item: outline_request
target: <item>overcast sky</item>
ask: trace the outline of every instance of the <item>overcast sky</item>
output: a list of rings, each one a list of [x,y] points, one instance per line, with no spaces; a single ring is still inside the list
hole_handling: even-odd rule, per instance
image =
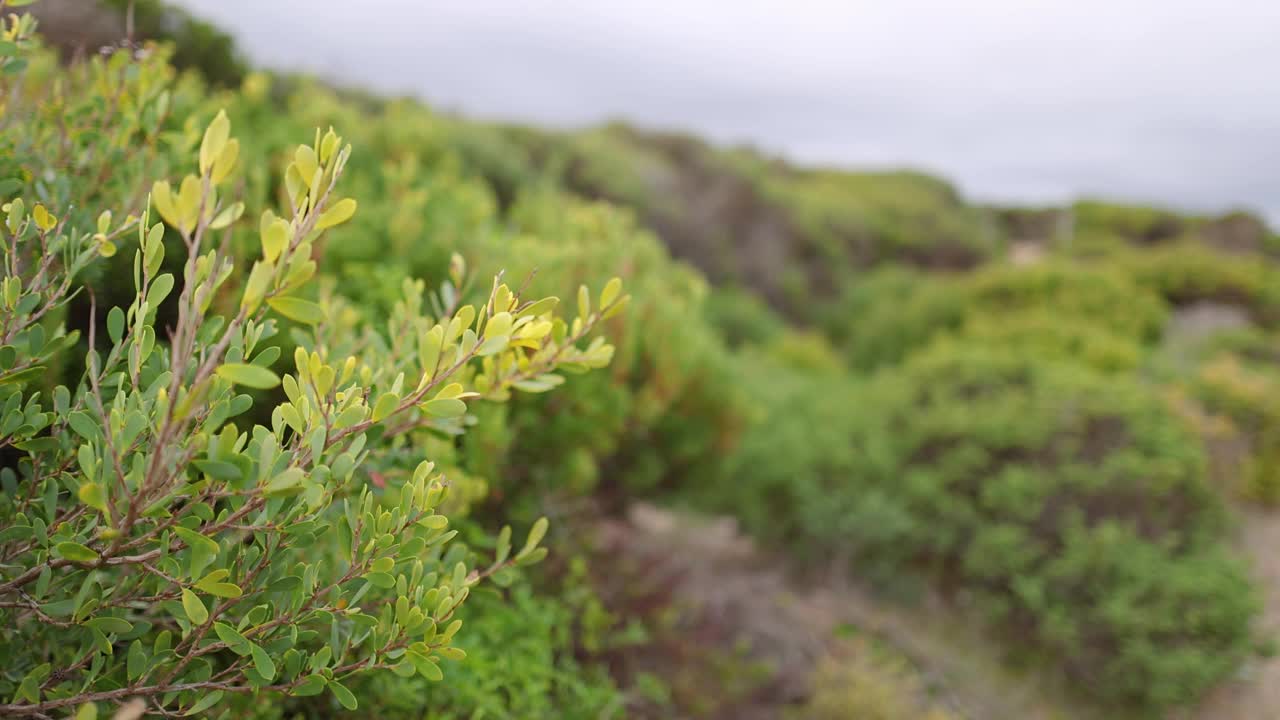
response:
[[[720,142],[747,142],[806,163],[858,167],[909,166],[944,174],[974,199],[1052,202],[1083,194],[1101,194],[1195,208],[1252,207],[1280,224],[1280,0],[876,0],[766,2],[690,0],[505,0],[181,0],[180,4],[232,31],[253,61],[276,68],[308,70],[341,82],[419,96],[435,105],[477,116],[573,127],[620,117],[644,126],[691,130]]]

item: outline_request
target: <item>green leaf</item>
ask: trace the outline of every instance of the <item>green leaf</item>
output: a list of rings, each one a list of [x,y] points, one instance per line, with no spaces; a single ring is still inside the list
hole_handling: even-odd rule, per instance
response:
[[[265,678],[269,681],[274,679],[276,672],[276,667],[273,661],[267,652],[257,644],[250,643],[250,650],[255,669]]]
[[[224,643],[234,652],[241,656],[249,655],[251,652],[250,642],[241,634],[227,624],[219,622],[215,622],[213,626],[213,630],[220,640]]]
[[[57,437],[38,437],[37,438],[25,439],[21,442],[16,442],[12,445],[20,450],[25,450],[34,454],[37,452],[48,452],[56,450],[60,447]]]
[[[205,552],[211,556],[216,557],[220,549],[217,542],[201,534],[182,526],[175,526],[174,531],[183,541],[186,544],[193,549],[199,549]]]
[[[545,374],[538,377],[514,382],[513,386],[521,391],[535,393],[546,392],[564,383],[564,377],[554,374]]]
[[[196,625],[203,625],[209,618],[208,612],[205,606],[198,596],[190,590],[184,588],[182,591],[182,605],[189,620]]]
[[[299,684],[294,687],[290,693],[291,695],[303,697],[316,695],[322,693],[326,686],[326,682],[323,676],[318,674],[312,674],[307,676]]]
[[[328,687],[342,706],[349,710],[357,710],[358,704],[356,697],[344,686],[336,680],[328,680]]]
[[[12,525],[6,528],[0,530],[0,543],[6,543],[17,539],[25,540],[31,538],[34,534],[34,529],[29,525],[22,524],[18,525]]]
[[[146,298],[147,303],[153,312],[159,306],[172,290],[175,283],[174,276],[170,273],[164,273],[155,278],[148,290]]]
[[[97,720],[98,716],[98,710],[95,703],[90,702],[80,706],[75,716],[75,720]]]
[[[44,663],[31,669],[23,678],[18,689],[18,694],[32,703],[39,702],[39,691],[40,685],[50,674],[52,667],[50,663]]]
[[[102,437],[100,424],[90,416],[87,412],[81,411],[76,411],[67,416],[67,421],[71,428],[78,434],[85,439],[91,441],[97,441]]]
[[[199,470],[216,480],[229,482],[239,480],[242,476],[241,469],[235,464],[223,461],[200,459],[191,463]]]
[[[531,528],[525,544],[521,551],[517,556],[518,558],[529,554],[536,548],[546,534],[550,523],[546,517],[540,517]]]
[[[96,563],[99,559],[99,554],[82,544],[74,542],[60,542],[55,546],[55,550],[58,555],[70,561],[85,564]]]
[[[42,366],[35,366],[26,369],[8,373],[0,376],[0,385],[15,384],[25,383],[31,380],[45,376],[46,372],[46,367]]]
[[[225,363],[216,370],[216,374],[234,383],[257,389],[271,389],[279,385],[280,379],[278,375],[266,368],[250,364],[240,363]]]
[[[466,403],[455,398],[438,398],[419,405],[423,411],[429,415],[440,418],[447,418],[458,417],[466,413]]]
[[[548,552],[547,548],[543,547],[539,547],[529,552],[521,555],[516,558],[516,564],[521,567],[536,564],[542,560],[547,556]]]
[[[324,320],[324,314],[320,305],[306,300],[292,297],[274,297],[267,301],[269,306],[283,316],[300,323],[312,325],[318,324]]]
[[[175,526],[174,531],[191,550],[189,573],[191,577],[199,576],[210,563],[218,556],[220,549],[217,542],[185,527]]]
[[[135,680],[142,676],[146,669],[147,659],[142,643],[141,639],[135,639],[128,649],[126,667],[127,676],[130,682]]]
[[[388,416],[399,406],[400,400],[399,396],[395,393],[391,392],[386,392],[379,397],[375,404],[370,418],[372,422],[379,422]]]
[[[133,629],[133,625],[127,621],[120,618],[108,616],[102,616],[93,618],[84,622],[83,625],[97,629],[105,634],[120,634],[127,633]]]
[[[429,681],[438,682],[443,679],[443,674],[438,664],[429,659],[415,664],[420,674]]]
[[[117,306],[109,311],[107,319],[108,333],[113,343],[118,343],[123,338],[125,325],[125,314],[123,310]]]
[[[377,587],[385,589],[394,587],[396,583],[395,578],[388,573],[378,572],[370,572],[364,576],[367,581]]]
[[[199,700],[184,712],[184,716],[189,716],[196,715],[203,712],[217,703],[218,703],[223,695],[223,691],[219,690],[215,690],[201,696]]]
[[[511,546],[510,540],[512,532],[511,527],[508,525],[503,527],[499,534],[496,544],[495,559],[495,564],[500,564],[504,562],[510,554]]]

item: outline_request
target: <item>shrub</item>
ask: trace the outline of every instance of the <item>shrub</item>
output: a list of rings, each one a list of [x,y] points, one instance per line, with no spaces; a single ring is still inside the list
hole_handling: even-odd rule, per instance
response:
[[[1121,273],[1074,263],[1053,263],[1027,269],[1005,265],[986,267],[960,278],[944,278],[893,268],[876,272],[853,284],[840,302],[825,309],[823,323],[856,369],[870,370],[899,363],[940,336],[959,334],[985,339],[1011,341],[1016,351],[1065,353],[1102,369],[1117,370],[1135,367],[1143,347],[1158,339],[1167,318],[1167,308],[1157,295],[1142,288]]]
[[[624,277],[635,299],[630,311],[607,321],[616,350],[609,373],[592,374],[546,398],[519,398],[500,409],[486,410],[487,428],[461,441],[469,472],[488,483],[490,499],[507,498],[502,510],[520,517],[532,506],[545,504],[547,492],[578,494],[597,488],[602,478],[612,487],[640,490],[676,485],[719,463],[717,454],[731,445],[744,411],[743,391],[731,384],[730,358],[722,340],[704,318],[705,280],[690,268],[673,261],[657,237],[638,226],[633,215],[623,209],[574,197],[549,182],[529,182],[503,204],[485,180],[489,165],[473,166],[453,146],[454,125],[408,100],[357,109],[315,84],[301,83],[287,100],[287,119],[264,98],[245,100],[234,114],[263,129],[251,152],[269,157],[280,154],[280,128],[300,123],[357,125],[353,140],[374,153],[380,162],[352,162],[346,179],[363,212],[336,232],[321,258],[321,269],[334,277],[356,305],[390,312],[407,277],[444,275],[454,251],[466,257],[480,275],[504,271],[508,282],[539,294],[556,294],[602,275]],[[468,303],[488,288],[464,285],[457,292]],[[258,198],[268,193],[250,182]]]
[[[743,290],[728,288],[714,288],[709,295],[705,305],[708,322],[720,331],[731,348],[747,344],[763,344],[775,338],[784,331],[785,325],[783,320],[755,295]]]
[[[0,472],[2,652],[7,662],[0,686],[5,714],[36,715],[136,697],[148,710],[199,713],[241,693],[330,694],[347,709],[358,704],[345,681],[381,669],[439,679],[439,658],[459,657],[456,612],[478,582],[540,560],[545,521],[536,522],[523,549],[512,555],[509,528],[497,539],[494,562],[481,567],[438,512],[449,485],[411,443],[424,432],[460,433],[467,424],[468,401],[506,399],[513,390],[543,393],[564,381],[554,370],[584,370],[608,364],[613,349],[599,337],[584,349],[577,344],[626,301],[615,281],[594,297],[583,287],[572,324],[552,316],[555,298],[527,301],[496,279],[482,305],[443,304],[444,312],[428,314],[419,284],[385,321],[373,322],[326,293],[307,299],[324,231],[351,218],[357,203],[333,193],[351,152],[332,130],[293,152],[280,193],[289,209],[284,218],[266,210],[259,224],[260,259],[242,276],[224,249],[210,247],[214,231],[234,227],[244,207],[222,193],[239,154],[224,113],[203,132],[197,173],[152,188],[152,203],[187,251],[181,281],[162,271],[164,225],[104,212],[87,228],[59,209],[17,198],[6,204],[0,391],[5,399],[1,442],[12,458]],[[77,383],[41,390],[45,367],[70,348],[75,338],[47,319],[68,300],[75,278],[98,256],[111,256],[136,229],[132,302],[107,312],[105,329],[91,321],[84,376]],[[283,325],[297,346],[291,375],[271,370],[281,352],[272,342]],[[176,317],[168,345],[157,340],[156,311],[176,289]],[[269,417],[269,424],[240,430],[234,417]],[[283,399],[261,394],[280,385]]]
[[[1178,243],[1140,253],[1131,252],[1120,255],[1112,262],[1140,285],[1160,295],[1169,303],[1176,306],[1201,301],[1211,301],[1238,305],[1248,310],[1255,321],[1271,327],[1280,321],[1280,292],[1275,270],[1256,256],[1224,254],[1192,243]]]
[[[580,651],[581,615],[590,612],[590,606],[574,602],[571,580],[553,594],[537,593],[523,581],[501,595],[491,591],[476,592],[458,614],[469,629],[457,637],[457,646],[466,652],[465,660],[443,663],[448,682],[432,682],[420,677],[402,678],[390,673],[367,674],[351,689],[361,700],[361,707],[351,717],[460,719],[480,717],[520,720],[605,720],[623,717],[624,697],[603,666],[583,663],[574,655]],[[291,698],[280,704],[258,706],[254,715],[257,719],[325,716],[332,711],[316,698]]]
[[[984,608],[1033,642],[1096,698],[1159,708],[1192,700],[1247,652],[1254,599],[1242,569],[1217,548],[1223,519],[1222,503],[1205,482],[1201,448],[1155,394],[1126,378],[1103,378],[1079,367],[1003,354],[970,346],[943,344],[875,384],[884,393],[866,408],[874,418],[857,443],[868,461],[845,501],[817,506],[817,527],[832,528],[860,546],[863,559],[926,568],[946,583],[977,596]]]
[[[831,499],[853,494],[857,476],[865,460],[852,443],[865,408],[859,399],[866,393],[863,387],[839,376],[812,376],[766,358],[754,358],[743,363],[739,382],[755,389],[760,415],[749,425],[722,473],[706,478],[702,484],[686,490],[704,506],[735,515],[750,531],[788,544],[801,555],[816,551],[816,543],[839,536],[833,529],[815,526],[818,519],[813,510]]]
[[[1075,233],[1087,237],[1102,236],[1113,237],[1130,243],[1149,244],[1170,240],[1183,234],[1197,225],[1193,220],[1164,209],[1145,206],[1122,205],[1095,200],[1081,200],[1072,207]]]
[[[841,299],[821,309],[822,326],[837,346],[843,350],[855,370],[871,370],[901,362],[908,355],[929,343],[937,334],[959,328],[964,322],[967,311],[963,289],[956,281],[902,268],[890,267],[862,275],[850,283]]]
[[[1047,307],[1042,310],[1005,315],[997,314],[978,314],[969,320],[957,334],[965,341],[1003,349],[1007,353],[1021,357],[1038,358],[1050,362],[1073,361],[1097,371],[1108,373],[1129,373],[1138,369],[1146,359],[1143,344],[1131,337],[1111,331],[1097,323],[1077,318],[1058,316]]]
[[[1004,265],[985,268],[966,279],[966,309],[971,316],[1007,317],[1025,311],[1051,311],[1055,317],[1086,322],[1144,344],[1157,340],[1167,318],[1167,309],[1159,297],[1144,290],[1123,274],[1106,269],[1071,263],[1049,263],[1027,268]]]
[[[957,600],[972,603],[1027,648],[1051,661],[1079,684],[1081,693],[1105,702],[1159,708],[1190,701],[1247,654],[1255,600],[1243,569],[1218,547],[1225,514],[1219,498],[1205,483],[1202,449],[1155,393],[1123,376],[1104,376],[1077,365],[952,340],[941,342],[858,388],[844,388],[827,380],[806,383],[772,372],[752,385],[771,390],[761,398],[772,412],[746,435],[728,473],[734,494],[726,486],[717,496],[759,534],[827,560],[836,547],[865,574],[901,584],[904,571],[931,577]]]

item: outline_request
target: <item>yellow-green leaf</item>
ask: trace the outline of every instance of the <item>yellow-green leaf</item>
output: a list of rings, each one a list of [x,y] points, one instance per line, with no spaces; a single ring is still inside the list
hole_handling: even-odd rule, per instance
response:
[[[280,377],[267,368],[255,365],[242,363],[226,363],[215,370],[216,374],[234,383],[257,389],[270,389],[276,387],[280,382]]]
[[[420,406],[428,415],[441,418],[449,418],[461,416],[466,412],[466,406],[464,402],[460,400],[452,398],[439,398],[426,402]]]
[[[242,308],[251,313],[257,309],[269,288],[275,269],[271,262],[254,262],[246,284],[241,303]]]
[[[211,177],[211,182],[216,185],[222,182],[230,173],[234,168],[238,159],[239,145],[239,141],[233,138],[228,141],[222,151],[214,162]]]
[[[606,285],[601,293],[599,301],[601,309],[608,308],[618,296],[622,288],[622,282],[620,277],[613,277]]]
[[[57,218],[50,214],[42,204],[37,203],[32,210],[32,215],[39,229],[46,232],[56,226]]]
[[[318,324],[324,320],[324,313],[320,305],[303,299],[290,297],[276,297],[268,300],[268,305],[277,312],[290,319],[300,323],[312,325]]]
[[[194,228],[199,215],[202,193],[200,180],[195,175],[188,175],[182,180],[176,200],[178,214],[180,221],[180,227],[188,231]]]
[[[518,556],[523,556],[528,554],[536,548],[546,534],[550,523],[546,517],[540,517],[531,528],[525,544]]]
[[[240,597],[243,593],[242,589],[236,584],[227,582],[212,582],[208,583],[202,582],[196,586],[200,590],[214,596],[224,598],[233,598]]]
[[[224,110],[220,110],[204,133],[199,155],[199,166],[202,174],[208,173],[214,162],[223,151],[229,138],[230,122]]]
[[[87,505],[103,513],[107,512],[107,507],[104,490],[101,484],[94,482],[82,484],[78,492],[78,496],[81,501]]]
[[[313,177],[318,167],[318,160],[315,151],[309,146],[303,145],[298,147],[295,153],[295,164],[302,179],[310,186]]]
[[[357,204],[356,200],[349,198],[345,198],[336,203],[321,215],[316,224],[316,230],[323,230],[343,223],[350,219],[355,213],[357,208]]]
[[[175,198],[171,187],[167,181],[153,183],[151,198],[152,203],[166,222],[173,227],[180,227],[181,223]]]
[[[268,494],[284,494],[298,489],[305,477],[305,471],[300,468],[292,467],[283,471],[266,483],[263,490]]]
[[[288,243],[289,229],[289,223],[282,218],[274,218],[268,222],[264,222],[261,228],[261,242],[264,259],[269,263],[273,263],[282,253]]]
[[[537,316],[553,311],[558,304],[559,299],[553,296],[544,298],[530,304],[518,313],[518,317],[531,316]]]
[[[494,314],[489,320],[485,328],[485,337],[488,338],[500,336],[506,336],[510,334],[512,328],[513,320],[510,313],[505,311]]]
[[[209,616],[206,607],[196,594],[190,590],[184,588],[182,591],[182,606],[189,620],[196,625],[202,625],[207,621]]]
[[[210,223],[209,228],[215,230],[224,228],[239,219],[242,215],[245,207],[243,202],[236,202],[218,213]]]

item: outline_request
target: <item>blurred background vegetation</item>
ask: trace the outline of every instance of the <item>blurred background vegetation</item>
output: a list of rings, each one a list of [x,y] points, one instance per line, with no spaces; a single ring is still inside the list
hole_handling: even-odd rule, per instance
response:
[[[1280,667],[1268,651],[1280,608],[1280,518],[1272,509],[1280,494],[1280,236],[1244,211],[1209,217],[1087,198],[1061,208],[974,205],[944,180],[913,172],[853,172],[799,168],[772,156],[617,124],[572,132],[479,122],[309,79],[250,71],[226,34],[160,2],[43,0],[32,8],[64,60],[134,43],[176,68],[168,118],[174,144],[225,105],[249,156],[271,160],[243,178],[251,213],[267,206],[287,141],[333,124],[358,148],[344,181],[361,212],[336,232],[321,261],[328,279],[372,312],[391,308],[405,278],[443,279],[451,252],[463,253],[481,276],[501,270],[541,294],[569,295],[579,283],[621,274],[635,300],[608,330],[618,349],[610,369],[574,379],[558,392],[491,408],[478,433],[438,440],[435,455],[451,466],[476,529],[552,515],[551,558],[544,572],[474,603],[482,621],[462,640],[470,658],[448,668],[440,686],[386,675],[357,690],[369,716],[452,718],[814,718],[820,720],[985,718],[1280,717]],[[120,158],[108,184],[84,183],[82,199],[135,209],[142,189],[182,153],[161,147]],[[253,707],[260,717],[330,716],[337,708],[306,703]],[[95,279],[100,308],[121,291],[109,279],[129,262]],[[32,76],[59,73],[48,54]],[[0,179],[20,165],[0,159]]]

